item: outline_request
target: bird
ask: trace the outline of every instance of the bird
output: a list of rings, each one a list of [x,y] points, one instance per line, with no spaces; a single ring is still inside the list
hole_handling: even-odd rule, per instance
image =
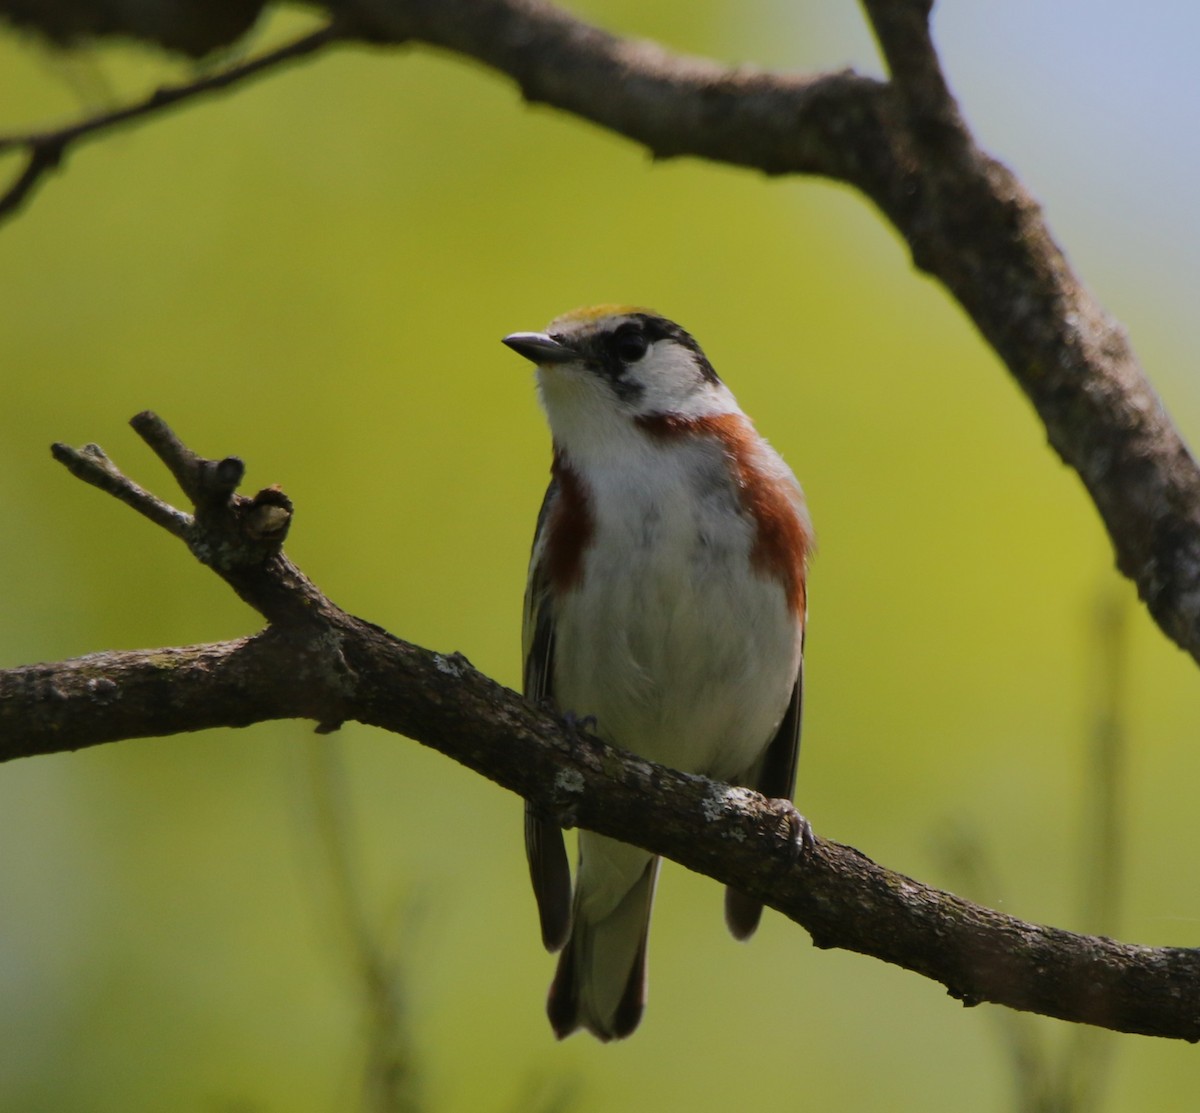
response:
[[[537,391],[552,437],[551,478],[539,513],[530,561],[523,615],[524,693],[613,745],[666,766],[791,801],[800,739],[808,566],[814,535],[803,491],[784,460],[756,431],[691,334],[651,309],[604,304],[562,314],[540,332],[513,332],[502,343],[534,364]],[[591,832],[580,831],[574,889],[561,828],[527,802],[524,840],[544,946],[560,955],[546,1004],[551,1025],[559,1040],[582,1028],[603,1041],[627,1037],[638,1027],[646,1003],[647,940],[660,860],[649,852]],[[758,926],[762,904],[728,887],[724,915],[733,937],[747,940]]]

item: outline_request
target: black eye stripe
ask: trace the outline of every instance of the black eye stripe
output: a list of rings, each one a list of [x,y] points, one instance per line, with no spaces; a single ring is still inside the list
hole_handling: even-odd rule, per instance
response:
[[[632,364],[642,359],[648,350],[650,342],[643,327],[637,323],[629,322],[620,326],[610,337],[608,345],[616,358],[624,364]]]
[[[720,379],[694,338],[681,327],[666,319],[650,313],[632,313],[611,329],[592,332],[583,339],[562,334],[555,337],[570,341],[577,349],[587,367],[605,382],[621,401],[634,404],[646,393],[645,373],[636,370],[653,344],[667,340],[691,352],[699,377],[710,383],[719,383]]]
[[[635,377],[629,374],[630,361],[626,359],[621,351],[621,343],[614,334],[604,337],[593,365],[598,372],[607,382],[619,399],[631,402],[639,398],[644,392],[643,384]],[[646,348],[644,343],[637,359],[645,355]]]

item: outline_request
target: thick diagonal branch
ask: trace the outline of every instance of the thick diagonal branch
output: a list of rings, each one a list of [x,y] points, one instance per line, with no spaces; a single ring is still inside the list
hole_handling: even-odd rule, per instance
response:
[[[0,758],[27,756],[116,740],[288,717],[333,721],[351,718],[414,738],[525,797],[567,826],[582,826],[650,849],[725,883],[734,883],[807,929],[819,946],[845,948],[882,959],[941,982],[964,1003],[992,1002],[1121,1031],[1200,1040],[1200,951],[1139,947],[1025,923],[886,870],[851,848],[819,838],[813,851],[798,858],[787,838],[786,805],[642,761],[596,740],[567,733],[560,723],[472,669],[465,660],[424,651],[325,604],[328,622],[299,640],[273,631],[241,641],[140,653],[98,654],[72,661],[0,672]]]
[[[885,870],[851,848],[823,839],[807,850],[794,842],[791,805],[657,766],[576,733],[478,672],[462,658],[422,650],[342,611],[297,570],[280,551],[282,527],[263,539],[261,517],[274,524],[286,498],[274,489],[249,499],[227,491],[223,511],[216,493],[230,469],[189,452],[159,418],[143,413],[134,424],[199,501],[184,536],[190,548],[272,622],[256,637],[204,646],[112,653],[0,672],[0,760],[71,750],[111,741],[292,717],[314,720],[326,730],[350,718],[416,739],[524,797],[564,826],[582,826],[646,848],[747,892],[805,927],[819,946],[849,948],[937,979],[966,1004],[987,1001],[1123,1031],[1200,1040],[1200,951],[1130,946],[1019,921]],[[82,454],[57,453],[81,477],[128,503],[132,485],[98,448]],[[176,518],[156,522],[174,533]],[[199,480],[217,476],[217,489]]]

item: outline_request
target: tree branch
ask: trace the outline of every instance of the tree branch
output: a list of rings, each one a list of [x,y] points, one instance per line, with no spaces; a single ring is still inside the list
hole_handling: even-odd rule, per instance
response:
[[[1080,475],[1106,526],[1120,571],[1130,578],[1163,632],[1200,662],[1200,470],[1139,365],[1122,328],[1110,319],[1070,268],[1033,199],[1007,168],[977,147],[949,92],[929,33],[929,0],[863,0],[893,77],[887,85],[850,73],[803,77],[767,74],[671,55],[655,45],[618,39],[535,0],[359,0],[358,17],[371,20],[376,36],[423,41],[469,55],[515,78],[529,100],[549,102],[642,143],[657,157],[691,155],[781,173],[819,174],[861,189],[905,238],[917,266],[939,279],[956,298],[1033,404],[1057,453]]]
[[[663,854],[763,900],[809,930],[817,944],[860,951],[936,979],[966,1004],[987,1001],[1124,1031],[1200,1040],[1200,951],[1127,945],[1021,922],[885,870],[852,849],[823,839],[801,854],[792,839],[787,805],[656,766],[581,736],[472,669],[467,662],[412,646],[337,608],[281,552],[292,505],[277,488],[239,497],[240,461],[200,459],[148,413],[133,421],[193,501],[194,513],[180,512],[131,482],[95,446],[54,452],[71,470],[177,536],[269,621],[264,633],[234,642],[133,653],[112,653],[0,672],[0,759],[55,752],[126,738],[301,716],[329,729],[350,718],[413,737],[524,796],[565,826],[580,825]],[[613,37],[537,0],[342,0],[338,32],[331,26],[270,55],[65,129],[1,142],[28,152],[28,164],[0,203],[0,216],[13,211],[74,142],[250,76],[350,33],[372,41],[418,40],[474,58],[515,78],[528,99],[556,105],[642,143],[658,158],[690,154],[778,173],[819,174],[857,186],[904,235],[916,264],[944,282],[999,354],[1040,415],[1055,449],[1081,476],[1109,530],[1119,563],[1166,634],[1200,660],[1200,473],[1134,358],[1127,340],[1073,274],[1032,199],[1006,168],[978,148],[955,107],[929,33],[929,0],[863,0],[892,76],[886,84],[848,72],[797,78],[726,67]]]
[[[0,147],[25,147],[30,160],[0,204],[2,219],[76,140],[206,92],[220,89],[343,37],[390,43],[417,41],[473,58],[515,79],[528,100],[557,106],[641,143],[657,158],[691,155],[777,173],[816,174],[853,185],[872,201],[907,241],[916,265],[940,280],[956,298],[1033,404],[1057,453],[1079,474],[1106,525],[1120,570],[1130,579],[1163,632],[1200,662],[1200,470],[1139,365],[1122,328],[1110,319],[1072,271],[1045,223],[1038,205],[1007,168],[977,147],[949,92],[929,30],[930,0],[862,0],[893,78],[886,84],[849,72],[809,76],[774,74],[671,54],[655,44],[618,38],[539,0],[328,0],[336,23],[275,52],[186,86],[161,91],[143,103],[53,132],[0,140]]]
[[[228,475],[229,461],[204,460],[187,450],[157,416],[142,413],[133,423],[199,498],[184,534],[191,549],[272,622],[255,637],[204,646],[112,653],[0,672],[0,760],[72,750],[109,741],[294,717],[314,720],[326,730],[349,718],[402,734],[439,751],[533,802],[562,826],[580,826],[644,847],[759,898],[808,930],[818,946],[844,948],[882,959],[941,982],[966,1005],[985,1001],[1128,1032],[1200,1040],[1200,950],[1135,946],[1022,922],[882,868],[852,848],[824,839],[798,845],[791,805],[658,766],[579,733],[473,669],[463,657],[430,653],[344,612],[317,590],[282,554],[280,530],[265,541],[257,525],[261,508],[278,509],[287,498],[274,487],[250,499],[228,491],[221,506],[207,477]],[[95,448],[79,453],[55,452],[64,462],[104,460],[80,476],[126,502],[134,486]],[[176,535],[177,517],[146,515]]]
[[[0,137],[0,156],[12,150],[25,150],[26,165],[0,197],[0,222],[17,213],[46,174],[59,166],[69,150],[82,141],[126,124],[153,117],[193,99],[229,89],[250,79],[312,54],[340,39],[344,33],[336,21],[257,57],[186,83],[161,87],[144,100],[128,106],[92,116],[56,130]]]

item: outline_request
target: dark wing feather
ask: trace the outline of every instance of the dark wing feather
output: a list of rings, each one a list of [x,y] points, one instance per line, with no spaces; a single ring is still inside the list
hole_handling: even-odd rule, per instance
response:
[[[803,696],[803,658],[801,660],[790,702],[776,733],[756,767],[747,779],[749,785],[768,798],[792,800],[795,785],[800,742]],[[762,904],[729,886],[725,895],[725,915],[727,926],[735,938],[742,940],[749,938],[757,928],[762,912]]]
[[[544,818],[527,801],[525,809],[525,842],[531,880],[538,907],[543,943],[550,952],[560,951],[569,936],[571,915],[571,888],[570,873],[562,831],[555,823]],[[539,514],[525,600],[523,689],[526,697],[537,703],[554,702],[553,675],[555,638],[551,591],[541,564],[544,551],[544,527],[557,492],[557,483],[551,482]]]

